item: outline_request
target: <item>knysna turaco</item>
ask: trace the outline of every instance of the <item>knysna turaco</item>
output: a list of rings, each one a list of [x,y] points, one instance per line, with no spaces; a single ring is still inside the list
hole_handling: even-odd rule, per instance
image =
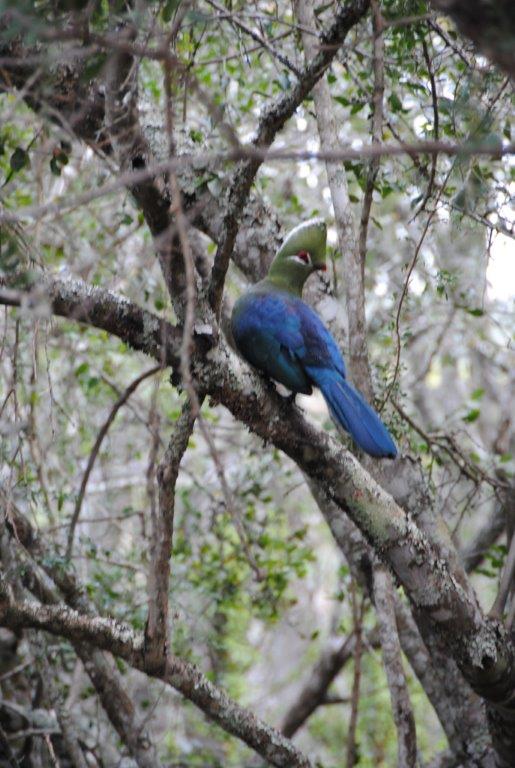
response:
[[[314,270],[325,270],[326,226],[322,220],[310,220],[294,228],[287,236],[272,262],[267,276],[236,301],[232,315],[232,331],[237,348],[245,359],[268,376],[284,385],[294,393],[311,394],[313,385],[320,389],[328,405],[333,421],[347,431],[362,450],[374,457],[396,457],[397,449],[387,429],[377,414],[356,389],[347,381],[344,360],[332,335],[315,312],[301,299],[304,282]]]

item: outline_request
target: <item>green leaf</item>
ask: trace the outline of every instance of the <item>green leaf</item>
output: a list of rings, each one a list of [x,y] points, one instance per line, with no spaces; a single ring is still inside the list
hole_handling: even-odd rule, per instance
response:
[[[50,161],[50,169],[52,174],[56,176],[60,176],[61,174],[61,166],[58,161],[56,157],[52,157]]]
[[[394,112],[402,111],[403,107],[402,108],[402,103],[396,93],[392,93],[388,99],[390,106]]]
[[[75,369],[74,373],[77,378],[88,371],[89,369],[89,363],[87,362],[83,362]]]
[[[471,399],[476,401],[481,399],[485,393],[485,392],[484,388],[479,387],[473,391],[471,395]]]
[[[191,129],[189,133],[190,137],[194,143],[202,143],[204,137],[201,131],[196,129]]]
[[[13,172],[17,172],[30,164],[28,153],[21,147],[16,147],[10,159],[10,166]]]
[[[476,421],[480,415],[480,409],[476,408],[470,410],[464,418],[463,416],[463,421],[467,422],[468,423],[472,423]]]
[[[164,6],[162,13],[162,17],[164,22],[169,22],[175,12],[179,6],[182,0],[167,0]]]

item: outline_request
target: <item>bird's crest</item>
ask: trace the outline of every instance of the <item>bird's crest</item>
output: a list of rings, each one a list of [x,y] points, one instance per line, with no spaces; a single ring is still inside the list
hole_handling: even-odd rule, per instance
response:
[[[325,265],[325,256],[327,233],[325,222],[319,218],[315,218],[302,223],[298,225],[288,233],[276,255],[275,259],[278,259],[306,251],[310,255],[313,266],[317,267]]]

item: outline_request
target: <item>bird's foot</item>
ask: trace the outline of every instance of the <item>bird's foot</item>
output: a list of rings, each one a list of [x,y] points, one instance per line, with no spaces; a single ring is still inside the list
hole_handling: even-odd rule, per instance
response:
[[[290,394],[286,395],[280,395],[285,404],[287,404],[290,406],[295,406],[296,404],[296,397],[297,393],[291,392]]]

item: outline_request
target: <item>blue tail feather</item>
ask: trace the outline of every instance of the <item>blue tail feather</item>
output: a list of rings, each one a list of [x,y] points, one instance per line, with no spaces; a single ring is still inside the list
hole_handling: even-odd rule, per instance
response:
[[[349,433],[359,447],[370,455],[378,458],[385,457],[394,458],[397,454],[397,449],[390,434],[378,415],[357,390],[337,372],[328,370],[321,371],[310,368],[309,372],[312,376],[315,383],[320,389],[327,403],[333,419]]]

